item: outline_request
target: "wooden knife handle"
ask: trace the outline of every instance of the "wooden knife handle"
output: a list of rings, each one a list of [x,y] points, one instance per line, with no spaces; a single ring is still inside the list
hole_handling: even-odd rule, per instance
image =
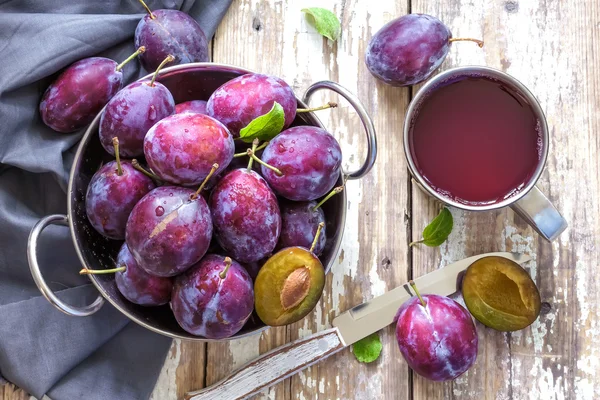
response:
[[[337,328],[332,328],[298,340],[275,349],[250,362],[220,381],[209,387],[193,392],[189,392],[183,397],[187,400],[212,400],[216,399],[239,400],[248,398],[294,374],[339,351],[346,347]]]

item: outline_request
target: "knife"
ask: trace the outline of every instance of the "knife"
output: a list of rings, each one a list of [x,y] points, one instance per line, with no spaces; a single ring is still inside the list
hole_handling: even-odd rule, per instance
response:
[[[332,322],[333,328],[322,331],[279,347],[258,357],[222,380],[209,387],[188,393],[183,398],[187,400],[205,400],[214,399],[241,400],[254,395],[335,353],[394,322],[394,318],[400,306],[413,295],[408,283],[393,289],[382,295],[362,304],[358,305],[336,317]],[[476,260],[490,256],[501,256],[519,263],[528,262],[532,257],[518,253],[496,252],[469,257],[446,266],[414,280],[421,293],[447,296],[457,292],[459,274],[465,270]]]

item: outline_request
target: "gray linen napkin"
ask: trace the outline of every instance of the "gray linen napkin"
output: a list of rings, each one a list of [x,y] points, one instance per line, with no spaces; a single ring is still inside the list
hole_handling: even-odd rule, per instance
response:
[[[0,164],[0,375],[39,398],[46,394],[54,400],[70,400],[80,398],[91,400],[117,399],[122,400],[147,399],[156,381],[171,341],[134,324],[107,303],[95,316],[81,318],[69,317],[56,310],[40,295],[30,275],[26,257],[26,243],[30,228],[44,215],[66,212],[66,191],[68,175],[77,143],[83,132],[63,134],[52,131],[41,122],[37,107],[42,93],[60,70],[77,60],[94,55],[106,56],[120,62],[134,51],[133,36],[136,26],[144,11],[137,0],[0,0]],[[75,254],[68,230],[63,227],[51,227],[43,232],[38,254],[46,280],[62,299],[74,305],[88,304],[98,295],[87,279],[76,274],[81,267]],[[151,9],[171,8],[186,11],[199,22],[207,36],[211,38],[232,0],[148,0]],[[136,61],[125,66],[126,83],[146,74]]]

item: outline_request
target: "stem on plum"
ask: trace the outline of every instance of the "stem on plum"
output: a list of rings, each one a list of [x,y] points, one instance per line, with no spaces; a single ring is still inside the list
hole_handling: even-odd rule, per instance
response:
[[[335,108],[339,105],[338,104],[334,102],[328,102],[327,104],[317,107],[304,109],[300,108],[296,110],[296,113],[304,113],[322,110],[331,108]]]
[[[160,71],[163,67],[166,64],[175,60],[174,56],[170,55],[168,55],[159,65],[156,70],[149,84],[149,86],[153,87],[154,85],[154,83]]]
[[[260,164],[270,169],[276,173],[277,175],[282,176],[283,174],[279,169],[266,163],[259,158],[255,155],[252,149],[247,149],[247,154],[251,157],[251,161],[253,159]],[[248,165],[251,166],[251,164]]]
[[[312,253],[317,244],[319,238],[321,234],[322,229],[324,228],[325,224],[324,222],[320,222],[318,226],[317,231],[314,238],[309,251]]]
[[[426,304],[419,291],[416,286],[415,282],[412,280],[410,280],[409,283],[415,292],[421,303],[423,307],[426,307]]]
[[[136,159],[133,159],[131,162],[133,167],[137,170],[143,173],[143,174],[156,181],[161,182],[161,179],[156,175],[148,171],[142,167]]]
[[[117,166],[117,175],[119,175],[119,176],[123,175],[123,172],[120,160],[119,147],[119,141],[117,137],[113,137],[112,141],[114,149]]]
[[[232,262],[232,259],[229,257],[225,257],[224,259],[225,267],[219,274],[219,275],[221,279],[225,279],[227,275],[228,270],[231,266]]]
[[[312,208],[312,210],[313,212],[317,210],[320,207],[327,201],[332,197],[337,194],[342,192],[344,189],[343,185],[335,188],[325,197],[316,205]]]
[[[264,149],[269,143],[269,141],[266,141],[264,142],[254,150],[255,152]],[[247,151],[245,151],[243,152],[234,154],[233,158],[237,158],[241,157],[246,156],[248,155]]]
[[[449,41],[450,43],[460,41],[470,41],[475,42],[481,49],[484,45],[484,42],[481,40],[476,39],[472,38],[450,38]]]
[[[79,274],[82,275],[92,275],[109,274],[126,271],[126,267],[127,266],[123,265],[121,266],[116,268],[103,270],[95,270],[84,268],[80,270]]]
[[[252,147],[251,149],[247,149],[246,154],[250,156],[249,162],[247,167],[248,171],[252,170],[253,163],[254,159],[251,157],[251,153],[253,154],[256,150],[259,142],[259,138],[255,138],[252,143]]]
[[[125,65],[139,55],[145,52],[146,49],[145,46],[140,46],[135,52],[122,62],[121,63],[117,65],[116,70],[117,71],[121,70]]]
[[[214,163],[209,173],[203,181],[198,189],[195,193],[190,196],[190,200],[194,200],[198,197],[208,181],[219,167],[219,163]]]
[[[156,18],[150,9],[143,0],[139,0],[139,1],[146,10],[150,16],[151,19],[155,19]]]

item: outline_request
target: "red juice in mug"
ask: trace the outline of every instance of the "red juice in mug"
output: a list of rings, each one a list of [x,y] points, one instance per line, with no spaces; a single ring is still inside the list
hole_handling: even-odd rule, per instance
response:
[[[423,101],[412,124],[409,136],[410,150],[417,169],[432,188],[443,196],[464,204],[473,205],[483,205],[497,203],[514,195],[527,185],[541,160],[542,140],[538,121],[530,104],[522,97],[506,85],[488,78],[474,77],[465,77],[442,86],[434,91]]]

